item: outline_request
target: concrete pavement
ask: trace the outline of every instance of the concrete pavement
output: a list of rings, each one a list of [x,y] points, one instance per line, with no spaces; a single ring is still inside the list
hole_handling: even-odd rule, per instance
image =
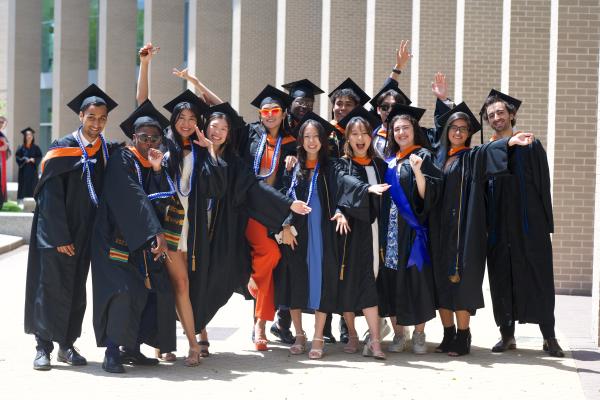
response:
[[[101,368],[103,349],[96,349],[91,321],[91,297],[89,301],[82,336],[76,345],[87,358],[90,365],[77,368],[55,362],[54,352],[53,371],[39,372],[32,369],[35,343],[33,337],[23,333],[23,304],[28,246],[22,247],[0,256],[0,281],[4,283],[0,296],[2,307],[2,339],[0,343],[1,399],[74,398],[80,396],[84,399],[225,398],[244,396],[244,398],[295,399],[319,398],[325,395],[342,398],[409,399],[480,398],[491,399],[569,399],[600,398],[599,362],[600,354],[585,337],[582,326],[567,320],[575,339],[569,340],[561,325],[561,313],[570,313],[574,320],[590,317],[580,311],[586,307],[585,301],[557,296],[558,339],[567,352],[571,343],[588,358],[593,361],[575,360],[569,350],[565,359],[551,358],[541,351],[542,339],[538,327],[533,325],[519,325],[516,330],[518,350],[502,354],[492,354],[489,349],[499,337],[489,307],[479,311],[472,321],[472,355],[457,358],[431,353],[420,357],[411,353],[389,354],[384,362],[344,353],[340,344],[326,346],[326,355],[321,361],[309,361],[307,356],[290,356],[286,347],[273,342],[269,351],[264,353],[254,351],[250,338],[252,323],[252,304],[235,295],[209,325],[211,356],[196,368],[185,367],[181,359],[187,351],[186,340],[178,328],[178,361],[173,364],[162,363],[157,367],[126,367],[128,373],[117,376],[105,373]],[[441,339],[442,327],[437,319],[426,325],[427,339],[431,352]],[[305,314],[304,321],[308,337],[312,337],[312,316]],[[356,325],[361,334],[366,328],[365,319],[359,318]],[[585,370],[586,378],[579,378],[578,369]],[[489,292],[486,288],[486,304],[490,305]],[[144,348],[146,355],[154,354],[150,348]],[[92,296],[88,281],[88,295]]]

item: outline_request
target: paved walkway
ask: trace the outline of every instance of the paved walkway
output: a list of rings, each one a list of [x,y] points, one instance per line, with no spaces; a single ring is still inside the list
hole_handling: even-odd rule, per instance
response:
[[[418,357],[412,353],[388,354],[388,360],[380,362],[357,355],[345,355],[340,344],[327,346],[326,357],[320,361],[309,361],[306,356],[290,356],[284,346],[273,343],[270,351],[264,353],[254,352],[250,341],[252,304],[235,295],[209,326],[211,356],[198,368],[183,367],[181,359],[187,348],[179,328],[178,332],[179,360],[173,364],[162,364],[157,367],[126,367],[127,373],[120,376],[107,374],[101,368],[103,350],[95,347],[91,318],[91,300],[84,323],[82,337],[76,344],[89,361],[89,366],[76,368],[57,363],[51,372],[39,372],[31,369],[35,351],[33,337],[23,334],[23,302],[27,247],[22,247],[0,256],[0,281],[4,283],[0,298],[3,333],[0,342],[1,399],[63,398],[104,399],[198,398],[207,399],[241,396],[245,399],[307,399],[324,397],[354,399],[439,399],[569,399],[600,398],[599,352],[585,332],[584,319],[589,326],[589,298],[557,296],[557,320],[570,313],[567,330],[559,323],[557,332],[562,348],[576,350],[563,359],[551,358],[541,351],[542,338],[536,325],[519,325],[516,332],[519,349],[505,354],[492,354],[489,349],[498,336],[489,307],[479,312],[472,322],[473,343],[471,355],[455,359],[433,353]],[[438,319],[425,328],[431,352],[441,338],[442,329]],[[312,338],[311,316],[305,316],[307,334]],[[357,324],[360,333],[365,330],[366,324],[362,318]],[[146,347],[145,351],[149,356],[153,352]],[[488,292],[485,304],[490,304]]]

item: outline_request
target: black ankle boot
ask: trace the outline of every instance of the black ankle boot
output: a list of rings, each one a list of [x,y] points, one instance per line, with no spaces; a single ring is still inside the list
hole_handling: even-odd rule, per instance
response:
[[[464,330],[458,329],[455,337],[448,349],[448,355],[453,357],[465,355],[470,353],[471,339],[470,329],[468,328]]]
[[[546,352],[551,356],[556,357],[564,357],[564,353],[558,342],[555,338],[551,338],[544,340],[543,349]]]
[[[436,347],[435,352],[438,353],[447,353],[449,348],[450,343],[454,340],[454,338],[456,335],[456,327],[457,326],[453,325],[450,327],[445,327],[444,330],[444,334],[442,342]]]

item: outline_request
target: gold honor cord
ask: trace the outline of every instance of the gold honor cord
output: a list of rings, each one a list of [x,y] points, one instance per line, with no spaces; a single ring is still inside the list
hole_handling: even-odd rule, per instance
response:
[[[457,283],[461,280],[459,272],[459,266],[460,242],[461,224],[463,196],[464,169],[464,160],[465,156],[463,155],[462,159],[461,168],[461,181],[459,203],[458,223],[457,232],[457,238],[456,257],[456,261],[454,274],[449,276],[449,280],[453,283]]]

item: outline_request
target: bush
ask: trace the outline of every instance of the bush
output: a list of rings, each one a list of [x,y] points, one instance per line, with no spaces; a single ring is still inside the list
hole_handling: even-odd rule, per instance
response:
[[[22,212],[22,210],[15,201],[8,201],[4,203],[2,208],[0,211],[7,212]]]

